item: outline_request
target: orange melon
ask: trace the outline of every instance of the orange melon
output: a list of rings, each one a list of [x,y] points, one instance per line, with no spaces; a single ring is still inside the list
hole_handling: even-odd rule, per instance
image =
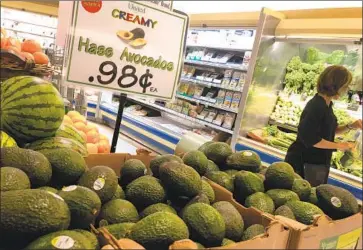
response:
[[[73,123],[70,117],[66,115],[65,115],[63,119],[63,123],[67,124],[72,125]]]
[[[27,52],[21,52],[21,56],[22,55],[28,60],[35,61],[34,58],[35,57],[31,54]]]
[[[41,52],[42,50],[41,45],[36,41],[31,39],[27,39],[29,40],[25,40],[21,45],[21,48],[23,52],[27,52],[33,54],[37,52]]]
[[[98,152],[98,148],[96,144],[90,143],[88,143],[86,144],[87,148],[88,154],[97,154]]]
[[[15,38],[12,37],[8,37],[7,40],[6,47],[16,47],[20,54],[21,50],[21,44],[19,40]]]
[[[49,59],[47,55],[45,53],[41,52],[36,52],[34,53],[33,54],[34,60],[36,64],[40,64],[47,65],[49,63]]]
[[[80,115],[79,116],[75,116],[71,117],[71,118],[73,122],[74,123],[81,122],[85,124],[86,126],[87,124],[86,118]]]
[[[82,131],[84,132],[86,125],[82,122],[77,122],[73,123],[73,125],[77,130]]]
[[[94,130],[98,132],[98,129],[96,125],[91,123],[87,123],[87,125],[85,129],[85,131],[86,133],[92,130]]]
[[[110,146],[108,142],[104,140],[101,140],[98,144],[97,142],[98,149],[98,153],[110,153]]]
[[[75,116],[80,116],[81,115],[78,111],[72,110],[73,111],[69,111],[67,114],[67,116],[69,116],[71,118]]]
[[[87,134],[86,132],[87,138],[87,143],[98,143],[99,141],[99,136],[98,132],[97,132],[93,130],[89,131]]]

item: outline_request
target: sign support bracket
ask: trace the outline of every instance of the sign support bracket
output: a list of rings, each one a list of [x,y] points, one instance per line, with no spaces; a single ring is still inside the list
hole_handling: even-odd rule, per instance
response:
[[[111,149],[111,153],[115,153],[118,139],[119,137],[121,123],[124,109],[125,104],[127,100],[127,94],[121,93],[121,95],[119,97],[119,102],[118,113],[116,118],[116,122],[113,136],[112,140]]]

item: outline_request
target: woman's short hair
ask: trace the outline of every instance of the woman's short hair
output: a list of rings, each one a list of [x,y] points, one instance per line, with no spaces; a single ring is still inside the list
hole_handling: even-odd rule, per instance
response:
[[[327,67],[320,75],[318,79],[317,88],[318,93],[325,95],[330,97],[338,94],[340,89],[344,86],[348,86],[352,81],[352,74],[345,67],[337,65],[334,65]]]

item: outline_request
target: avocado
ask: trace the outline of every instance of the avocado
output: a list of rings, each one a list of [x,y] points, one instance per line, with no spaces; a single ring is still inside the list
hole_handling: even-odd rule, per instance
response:
[[[69,230],[63,230],[65,231],[60,231],[47,234],[40,237],[34,241],[29,244],[24,250],[39,250],[60,249],[77,249],[81,250],[88,249],[93,249],[91,241],[83,234],[80,232]]]
[[[159,203],[151,205],[146,208],[140,213],[140,217],[143,218],[151,214],[162,211],[165,212],[169,212],[174,214],[178,214],[177,213],[175,210],[175,209],[168,205],[163,203]]]
[[[266,213],[273,214],[275,209],[275,206],[273,200],[266,194],[261,192],[257,192],[247,197],[245,201],[245,205],[248,209],[248,207],[253,207],[261,211]]]
[[[204,152],[208,159],[211,160],[219,166],[225,164],[226,162],[226,160],[233,152],[229,144],[222,142],[215,142],[206,146],[205,150]]]
[[[143,47],[147,44],[147,41],[143,38],[138,38],[134,40],[129,43],[130,46],[134,48],[139,49]]]
[[[121,223],[105,226],[102,228],[106,228],[116,239],[127,238],[127,236],[131,231],[132,227],[136,224],[134,223],[129,222],[125,223]]]
[[[295,173],[294,174],[294,178],[297,179],[303,179],[299,174]]]
[[[359,206],[357,201],[353,194],[346,190],[345,189],[328,184],[324,184],[316,187],[316,192],[318,200],[318,206],[330,217],[335,220],[340,219],[346,218],[359,212]]]
[[[111,200],[116,191],[118,184],[117,176],[114,171],[110,168],[106,166],[95,166],[83,174],[79,180],[77,185],[83,186],[89,188],[97,193],[101,200],[103,204]]]
[[[263,174],[257,173],[256,174],[264,183],[265,179],[265,176]]]
[[[198,245],[193,241],[189,239],[184,239],[182,240],[176,241],[172,244],[169,246],[169,250],[174,250],[191,249],[198,249]]]
[[[296,201],[300,200],[298,195],[294,192],[290,190],[282,189],[272,189],[268,191],[267,190],[266,194],[271,197],[274,203],[275,207],[279,207],[283,205],[287,202],[291,200]]]
[[[234,184],[234,198],[239,202],[243,204],[246,198],[254,193],[259,192],[264,192],[264,185],[262,180],[255,174],[251,172],[245,171],[240,171],[235,175]]]
[[[123,189],[118,185],[116,189],[116,191],[112,198],[112,200],[115,199],[125,199],[125,193]]]
[[[187,203],[180,212],[179,215],[181,217],[183,217],[183,214],[187,207],[193,204],[198,203],[202,203],[210,205],[210,203],[208,197],[204,194],[200,194],[196,196]]]
[[[234,241],[240,241],[241,239],[244,228],[244,223],[243,219],[241,215],[238,211],[232,204],[227,201],[220,201],[213,204],[213,207],[220,213],[224,220],[225,224],[225,237]]]
[[[228,167],[234,169],[239,170],[243,170],[252,172],[256,173],[259,171],[261,164],[261,160],[258,154],[252,151],[246,150],[245,151],[237,152],[232,154],[227,158],[226,163]]]
[[[239,171],[234,169],[231,169],[227,170],[222,171],[226,173],[232,178],[233,181],[235,177],[235,176]]]
[[[170,244],[176,241],[189,238],[189,233],[187,225],[176,215],[172,213],[166,212],[158,212],[150,215],[142,219],[133,226],[131,231],[129,235],[131,239],[137,242],[147,249],[150,250],[167,250]]]
[[[2,167],[0,170],[1,175],[0,190],[2,192],[6,191],[15,190],[30,189],[30,181],[27,175],[21,170],[17,168],[9,167]]]
[[[286,205],[283,205],[279,207],[275,210],[275,211],[274,215],[278,216],[277,215],[286,217],[293,220],[297,220],[296,219],[292,210]]]
[[[139,38],[143,38],[145,37],[145,33],[143,29],[139,28],[136,28],[130,31],[121,30],[117,32],[117,36],[123,40],[125,42],[129,42]]]
[[[147,172],[147,170],[143,162],[137,159],[128,159],[124,164],[121,169],[120,174],[120,185],[125,188],[126,186],[134,180],[140,177],[145,175]]]
[[[42,190],[50,192],[56,194],[58,193],[58,190],[52,187],[47,186],[43,186],[43,187],[36,188],[39,190]]]
[[[71,214],[71,228],[76,229],[74,228],[83,229],[89,229],[90,224],[94,224],[95,220],[99,213],[101,209],[101,201],[97,194],[92,190],[85,187],[72,185],[72,186],[65,187],[57,193],[61,197],[62,197],[67,204],[70,210]]]
[[[206,172],[208,173],[204,176],[206,177],[210,180],[225,188],[231,192],[233,192],[234,188],[234,186],[232,178],[227,173],[220,171],[213,171],[209,172]]]
[[[159,178],[159,168],[162,164],[167,162],[171,162],[175,161],[176,162],[183,163],[182,159],[179,157],[175,155],[167,154],[168,155],[163,155],[157,156],[153,159],[150,162],[150,168],[154,177]]]
[[[166,200],[166,193],[163,186],[162,186],[160,181],[154,177],[150,176],[143,176],[130,183],[127,187],[125,192],[127,200],[134,204],[139,211],[141,211],[145,208],[153,204],[160,203],[164,203]]]
[[[184,163],[185,164],[193,168],[202,176],[206,173],[208,166],[208,160],[206,156],[201,151],[195,150],[194,151],[190,151],[185,154],[182,159]]]
[[[126,200],[119,199],[115,199],[110,201],[103,205],[100,212],[98,217],[97,218],[98,223],[102,220],[107,221],[108,225],[121,223],[130,222],[134,223],[138,221],[139,219],[139,215],[137,210],[135,206],[130,202]]]
[[[266,190],[273,189],[289,189],[291,190],[295,178],[294,175],[294,170],[291,166],[291,165],[285,162],[276,162],[271,164],[269,168],[267,170],[265,176],[266,180],[265,181],[265,188]]]
[[[0,193],[1,197],[0,208],[0,233],[1,237],[0,242],[0,246],[7,246],[7,249],[13,249],[23,247],[31,241],[42,235],[56,231],[67,229],[70,223],[70,212],[68,206],[62,198],[55,194],[53,194],[43,190],[33,189],[27,189],[23,190],[18,190],[3,192]]]
[[[242,239],[242,241],[246,241],[251,239],[259,235],[261,235],[265,233],[265,229],[263,225],[259,224],[254,224],[250,226],[243,232]]]
[[[215,194],[213,189],[209,183],[205,180],[202,180],[202,189],[201,193],[205,194],[208,198],[210,203],[212,204],[214,202],[215,198]]]
[[[219,171],[220,170],[219,168],[213,161],[209,160],[208,159],[208,163],[205,175],[207,172],[215,171]]]
[[[1,152],[0,167],[12,167],[17,168],[25,172],[30,179],[31,187],[34,188],[46,185],[50,181],[52,174],[52,169],[50,164],[46,157],[42,154],[38,152],[32,150],[15,147],[11,147],[7,148],[1,148]]]
[[[222,242],[221,246],[226,246],[236,243],[234,241],[227,238],[224,238]]]
[[[194,197],[192,198],[184,196],[174,196],[174,195],[169,193],[168,196],[168,200],[167,204],[169,204],[171,206],[179,213]]]
[[[190,240],[191,239],[200,243],[207,247],[220,246],[225,236],[225,223],[223,218],[217,210],[211,206],[203,203],[196,203],[191,205],[186,208],[183,214],[183,219],[187,225],[191,234]]]
[[[59,148],[61,149],[47,150],[43,150],[41,153],[45,155],[50,163],[52,167],[52,182],[60,185],[61,186],[65,186],[75,184],[78,180],[85,172],[88,168],[84,159],[82,155],[75,151],[71,149],[67,148]]]
[[[310,194],[311,190],[311,186],[309,182],[307,180],[299,179],[295,179],[293,183],[292,190],[294,192],[298,195],[301,201],[308,201],[309,199]]]
[[[316,187],[312,187],[310,193],[308,201],[309,202],[315,205],[318,205],[318,200],[316,192]]]
[[[213,141],[209,141],[204,143],[197,149],[200,151],[204,153],[205,155],[206,151],[206,150],[209,145],[216,142]]]
[[[176,162],[169,162],[164,164],[159,168],[160,179],[163,184],[168,191],[168,193],[171,193],[176,196],[180,196],[193,197],[197,195],[201,192],[202,188],[202,183],[201,178],[197,171],[190,167],[184,164]]]
[[[314,220],[314,216],[320,215],[324,214],[322,210],[318,207],[310,203],[301,201],[288,201],[286,204],[292,211],[297,221],[304,224],[309,225],[313,224]]]
[[[81,229],[76,229],[72,231],[76,232],[81,233],[83,236],[87,238],[90,243],[92,247],[91,249],[99,250],[100,248],[100,246],[96,235],[88,231]]]
[[[261,166],[259,172],[259,174],[261,174],[265,176],[266,172],[268,168],[269,167]]]

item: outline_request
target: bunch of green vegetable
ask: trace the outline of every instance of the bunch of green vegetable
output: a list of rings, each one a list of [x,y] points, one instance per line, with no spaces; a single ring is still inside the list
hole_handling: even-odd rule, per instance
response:
[[[337,118],[338,124],[339,125],[345,125],[351,123],[353,119],[352,118],[345,110],[339,109],[334,109],[334,113]]]
[[[292,143],[296,140],[297,135],[294,133],[286,133],[282,131],[281,131],[274,125],[270,125],[272,126],[268,126],[263,129],[263,134],[262,134],[267,140],[267,144],[273,147],[283,151],[287,151],[287,150]]]
[[[279,97],[278,101],[273,112],[270,117],[271,119],[279,122],[284,124],[288,124],[293,126],[297,126],[299,122],[300,116],[302,112],[302,108],[299,106],[294,104],[290,101],[287,101]]]

